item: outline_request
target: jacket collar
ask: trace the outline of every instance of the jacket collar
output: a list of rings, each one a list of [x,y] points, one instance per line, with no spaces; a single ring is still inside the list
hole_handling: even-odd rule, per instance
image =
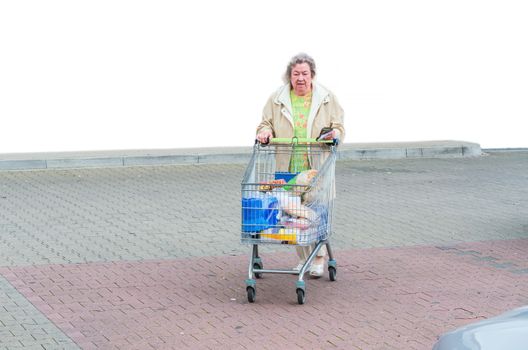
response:
[[[329,92],[326,88],[316,82],[312,82],[312,106],[317,106],[316,111],[322,102],[326,103]],[[278,92],[274,101],[277,104],[283,104],[288,110],[291,114],[292,109],[290,97],[291,88],[289,83],[279,88]]]
[[[322,103],[327,103],[329,100],[329,91],[322,86],[316,83],[312,83],[313,88],[312,97],[312,102],[308,120],[307,127],[307,137],[310,138],[312,134],[312,128],[315,117],[317,114]]]
[[[281,104],[286,108],[290,115],[291,117],[292,111],[292,107],[291,103],[290,94],[291,88],[289,83],[279,88],[278,92],[274,101],[277,104],[281,105]]]
[[[329,102],[329,91],[324,87],[316,82],[312,81],[312,103],[308,120],[307,127],[307,134],[310,138],[313,122],[321,104]],[[274,101],[275,104],[283,105],[288,113],[284,113],[293,126],[292,111],[292,107],[291,103],[290,94],[291,88],[289,83],[281,87],[278,92]]]

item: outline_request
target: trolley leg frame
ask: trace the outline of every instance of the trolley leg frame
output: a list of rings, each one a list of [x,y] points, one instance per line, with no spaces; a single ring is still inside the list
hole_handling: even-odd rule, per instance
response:
[[[258,244],[253,244],[251,248],[251,255],[248,272],[248,278],[246,281],[246,287],[249,302],[254,302],[256,297],[256,279],[261,277],[263,273],[270,274],[285,274],[298,275],[298,278],[296,282],[296,290],[299,304],[304,304],[306,292],[306,283],[304,280],[304,274],[305,274],[322,247],[326,245],[328,254],[328,268],[330,280],[335,281],[337,266],[329,240],[323,240],[318,242],[299,271],[291,269],[263,269],[262,259],[261,259],[258,252]]]

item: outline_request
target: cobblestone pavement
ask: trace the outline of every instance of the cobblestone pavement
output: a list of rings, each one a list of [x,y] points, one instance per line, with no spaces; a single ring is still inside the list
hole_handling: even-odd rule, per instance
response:
[[[0,172],[0,326],[0,348],[122,348],[287,348],[430,349],[438,334],[464,324],[528,303],[528,152],[498,153],[477,158],[355,161],[338,161],[336,173],[338,193],[332,242],[339,262],[338,281],[308,280],[307,305],[295,305],[295,283],[291,276],[266,276],[258,282],[257,303],[248,305],[244,290],[249,249],[239,243],[240,217],[240,186],[244,165],[200,165]],[[291,247],[268,246],[263,249],[266,266],[296,264]]]

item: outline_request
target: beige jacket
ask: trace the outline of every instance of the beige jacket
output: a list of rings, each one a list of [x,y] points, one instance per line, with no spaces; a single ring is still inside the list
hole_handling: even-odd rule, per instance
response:
[[[313,81],[312,83],[312,103],[307,124],[307,135],[312,138],[317,138],[320,134],[322,128],[327,127],[331,127],[337,131],[340,142],[344,142],[345,132],[343,121],[344,113],[336,98],[329,90]],[[292,138],[294,135],[294,131],[291,102],[290,97],[290,84],[288,83],[280,88],[270,96],[264,108],[261,122],[257,128],[257,134],[266,130],[271,131],[276,138]],[[277,170],[286,171],[289,163],[289,158],[287,159],[277,159]],[[320,162],[313,162],[313,168],[319,168],[314,163]]]

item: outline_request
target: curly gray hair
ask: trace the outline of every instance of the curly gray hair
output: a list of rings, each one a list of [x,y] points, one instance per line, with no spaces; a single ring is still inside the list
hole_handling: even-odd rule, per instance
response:
[[[286,72],[285,72],[283,77],[284,83],[288,83],[290,82],[290,78],[293,67],[297,64],[307,63],[309,66],[311,71],[311,75],[312,79],[315,77],[316,73],[316,65],[314,60],[312,57],[305,53],[300,53],[291,58],[291,59],[287,66]]]

